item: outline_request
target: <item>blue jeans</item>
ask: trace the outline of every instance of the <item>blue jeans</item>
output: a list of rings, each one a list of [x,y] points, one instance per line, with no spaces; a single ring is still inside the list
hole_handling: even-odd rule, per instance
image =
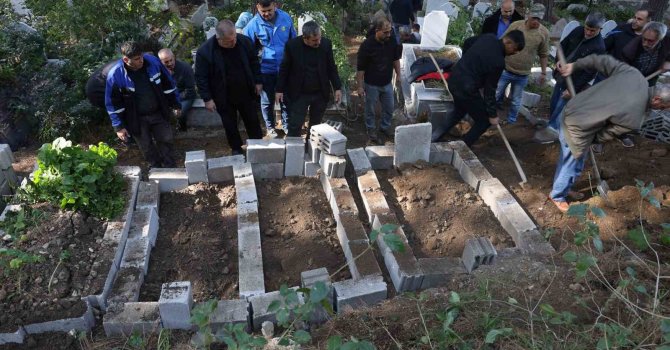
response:
[[[381,106],[381,115],[380,128],[385,130],[391,127],[393,108],[394,110],[394,96],[392,82],[384,86],[376,86],[365,83],[365,92],[366,96],[365,103],[365,122],[367,130],[376,129],[375,110],[375,105],[378,99],[380,100]]]
[[[269,74],[263,73],[261,76],[263,87],[261,94],[261,112],[267,129],[270,130],[275,128],[275,115],[274,111],[275,99],[275,90],[278,74]],[[286,103],[280,103],[282,118],[282,127],[286,133],[288,127],[287,120],[288,113]]]
[[[507,118],[508,122],[512,123],[516,122],[519,109],[520,109],[522,101],[523,91],[528,82],[528,76],[515,74],[504,70],[499,80],[496,92],[496,100],[498,104],[501,104],[504,96],[505,90],[508,84],[511,85],[511,90],[510,94],[511,104]]]
[[[550,119],[548,125],[549,126],[556,130],[560,130],[560,118],[562,114],[563,109],[567,103],[569,101],[561,97],[566,88],[563,84],[559,85],[556,85],[553,90],[550,102]]]
[[[553,187],[550,196],[554,201],[566,202],[568,193],[575,182],[579,177],[584,167],[584,161],[586,154],[584,154],[579,158],[574,158],[566,141],[564,135],[562,128],[558,128],[559,132],[560,152],[553,184]]]

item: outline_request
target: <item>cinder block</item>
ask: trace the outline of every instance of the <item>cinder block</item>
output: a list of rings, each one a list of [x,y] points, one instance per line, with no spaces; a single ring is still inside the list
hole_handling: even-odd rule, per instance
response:
[[[14,343],[18,344],[22,344],[24,340],[26,333],[23,327],[19,327],[17,331],[12,333],[0,333],[0,345],[10,344]]]
[[[319,164],[314,162],[309,161],[304,163],[305,168],[304,171],[304,176],[311,177],[316,176],[321,173]]]
[[[394,145],[389,145],[387,146],[369,146],[365,148],[366,153],[369,161],[373,170],[378,170],[393,169],[393,164],[395,150]]]
[[[319,147],[319,145],[318,141],[309,139],[308,144],[308,152],[309,160],[313,163],[319,163],[320,155],[322,151]]]
[[[252,163],[253,174],[255,179],[279,179],[283,178],[284,174],[284,163]]]
[[[208,183],[208,178],[206,153],[203,149],[198,151],[194,151],[186,152],[185,159],[185,167],[187,171],[188,179],[190,184],[197,183]]]
[[[89,332],[95,325],[95,317],[91,305],[85,300],[83,300],[87,306],[86,310],[83,315],[79,317],[57,320],[27,325],[23,326],[27,334],[39,334],[49,332],[58,332],[65,333],[72,330]]]
[[[106,313],[103,318],[103,326],[106,336],[110,337],[115,336],[123,336],[128,337],[134,333],[146,334],[159,332],[161,328],[161,322],[158,302],[131,302],[121,305],[119,309]]]
[[[500,219],[500,208],[503,206],[516,203],[516,200],[503,184],[496,178],[489,179],[480,181],[478,192],[484,203],[488,205],[496,217]]]
[[[124,254],[120,264],[121,269],[129,267],[135,267],[141,269],[145,276],[148,272],[149,260],[150,260],[151,242],[148,237],[138,237],[140,238],[128,239],[124,250]]]
[[[541,99],[541,95],[534,93],[523,91],[522,94],[522,105],[531,108],[537,106],[539,103]]]
[[[235,178],[239,178],[243,177],[252,176],[253,172],[252,167],[250,163],[242,163],[240,164],[235,164],[233,167],[233,173]]]
[[[491,242],[487,238],[481,237],[477,237],[466,241],[462,257],[463,264],[467,272],[470,273],[480,265],[489,264],[493,263],[497,253]]]
[[[418,262],[415,257],[411,248],[407,242],[404,242],[404,251],[402,252],[386,249],[386,250],[383,256],[385,265],[397,292],[413,291],[420,289],[423,281],[423,275],[418,265]],[[380,241],[382,240],[381,235],[378,239],[378,246],[380,246]]]
[[[157,181],[159,184],[159,188],[161,193],[176,191],[186,188],[189,184],[188,175],[185,168],[152,168],[149,172],[149,181]]]
[[[529,216],[519,204],[516,202],[507,204],[499,206],[499,216],[498,218],[502,226],[511,236],[517,246],[521,246],[523,242],[522,234],[530,231],[537,230],[537,227]]]
[[[245,203],[257,202],[258,200],[256,190],[255,181],[253,176],[248,176],[244,177],[235,177],[235,185],[237,200],[238,205]]]
[[[365,242],[369,242],[365,229],[357,216],[349,213],[343,213],[336,217],[337,225],[337,233],[340,244],[343,248],[347,247],[349,242],[354,242],[358,243]]]
[[[341,156],[345,154],[346,150],[346,143],[347,139],[344,135],[328,124],[322,123],[323,124],[314,125],[310,130],[310,139],[317,142],[322,151],[332,155]]]
[[[381,276],[382,272],[373,251],[370,247],[369,242],[365,241],[354,242],[350,241],[347,245],[346,249],[344,249],[345,256],[353,279],[357,280],[371,276]]]
[[[551,255],[556,253],[555,249],[551,245],[541,234],[538,230],[530,230],[532,231],[527,231],[520,234],[520,242],[516,244],[517,248],[521,248],[526,252],[530,254],[545,255]]]
[[[160,202],[160,191],[158,182],[154,181],[144,182],[143,180],[139,185],[136,204],[135,205],[136,210],[151,208],[155,209],[157,213],[159,212]]]
[[[364,192],[381,191],[381,186],[379,182],[375,172],[373,171],[357,177],[357,181],[358,187],[360,192]]]
[[[304,140],[300,137],[288,137],[285,139],[286,145],[286,156],[285,161],[284,176],[302,176],[304,169],[305,147]]]
[[[348,149],[347,154],[349,158],[349,162],[351,163],[355,173],[357,177],[366,173],[373,168],[369,160],[364,148],[357,148],[355,149]]]
[[[387,298],[387,286],[382,277],[378,276],[356,280],[348,280],[332,283],[335,290],[335,310],[339,313],[347,311],[349,309],[354,310],[362,307],[371,306],[379,303]]]
[[[341,133],[343,129],[343,124],[344,123],[331,120],[325,120],[324,123],[332,127],[337,131]]]
[[[388,205],[383,192],[379,191],[374,192],[369,192],[361,193],[362,200],[366,210],[370,223],[374,220],[375,215],[380,214],[385,214],[391,211]]]
[[[141,175],[141,168],[138,166],[115,166],[114,168],[116,172],[117,172],[123,176],[128,177],[140,177]]]
[[[134,267],[125,267],[119,269],[111,291],[110,292],[106,305],[115,306],[125,303],[138,301],[140,289],[144,280],[145,273],[141,269]]]
[[[152,248],[155,244],[159,227],[159,220],[157,212],[154,208],[148,208],[146,209],[140,209],[135,211],[133,215],[133,219],[128,237],[131,239],[141,238],[148,238]]]
[[[259,139],[249,139],[247,142],[247,162],[253,164],[283,163],[285,158],[285,145],[284,140],[278,139],[265,140]]]
[[[494,263],[497,256],[497,252],[495,248],[489,239],[485,237],[479,237],[477,238],[481,246],[485,253],[485,254],[482,260],[482,264],[488,265]]]
[[[313,288],[317,282],[323,282],[329,290],[326,300],[332,304],[333,297],[334,293],[331,280],[328,272],[326,268],[317,269],[301,272],[301,286],[304,288]],[[312,313],[310,320],[310,324],[319,324],[328,320],[330,316],[326,310],[322,306],[318,305]]]
[[[484,166],[478,159],[471,159],[469,160],[464,160],[460,163],[461,165],[458,170],[460,175],[462,179],[477,191],[479,186],[480,181],[485,180],[492,179],[493,177]]]
[[[466,273],[463,263],[460,258],[447,257],[445,258],[421,258],[417,260],[423,276],[421,289],[425,289],[446,286],[453,277],[457,275]]]
[[[453,156],[454,152],[453,148],[446,142],[439,142],[437,143],[432,143],[430,151],[430,163],[435,164],[451,164],[453,160]]]
[[[244,155],[236,155],[234,156],[230,156],[215,158],[211,158],[207,160],[208,166],[207,174],[210,183],[219,183],[231,181],[234,179],[233,166],[237,164],[241,164],[245,162]]]
[[[347,184],[343,186],[332,187],[332,194],[329,200],[334,215],[337,216],[341,215],[345,213],[349,213],[358,216],[358,209],[356,203],[350,190]]]
[[[192,326],[190,319],[193,302],[191,283],[190,281],[182,281],[178,282],[165,283],[162,285],[160,297],[158,302],[159,306],[160,316],[163,327],[169,329],[182,329],[189,330]]]
[[[253,329],[256,331],[260,330],[262,323],[266,321],[272,322],[276,324],[276,314],[268,311],[268,308],[273,301],[278,301],[282,306],[286,306],[284,299],[278,290],[273,292],[266,293],[259,295],[253,296],[248,299],[251,305],[252,325]],[[299,300],[299,304],[305,303],[302,299],[301,294],[298,294]],[[292,289],[297,289],[297,287],[292,287]]]
[[[452,141],[447,143],[454,151],[453,159],[452,161],[452,165],[454,169],[459,170],[462,166],[464,160],[468,160],[477,159],[477,157],[464,142],[459,140],[460,141]]]
[[[210,325],[212,332],[216,334],[217,332],[222,331],[227,324],[245,324],[249,327],[249,303],[245,300],[219,300],[216,308],[210,316]]]
[[[264,276],[261,245],[260,230],[257,221],[255,225],[246,225],[238,228],[238,263],[239,291],[241,299],[265,293]]]
[[[325,174],[329,177],[335,177],[333,178],[343,177],[346,169],[346,159],[342,156],[337,156],[322,152],[320,155],[319,163]]]
[[[432,128],[432,124],[428,123],[419,123],[417,124],[397,126],[395,130],[394,155],[394,166],[399,166],[406,163],[414,163],[421,160],[427,162],[430,160],[430,151]]]

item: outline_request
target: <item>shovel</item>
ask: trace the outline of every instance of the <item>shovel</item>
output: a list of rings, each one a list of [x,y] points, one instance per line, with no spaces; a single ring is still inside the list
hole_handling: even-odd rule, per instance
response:
[[[597,190],[601,197],[606,201],[608,201],[608,197],[609,187],[606,181],[602,180],[596,161],[595,156],[590,149],[586,152],[589,152],[595,175],[595,179],[597,183]],[[576,95],[576,94],[573,82],[570,76],[566,76],[565,79],[568,91],[573,99]],[[565,57],[562,49],[560,45],[557,45],[557,54],[559,61],[562,65],[566,65]]]

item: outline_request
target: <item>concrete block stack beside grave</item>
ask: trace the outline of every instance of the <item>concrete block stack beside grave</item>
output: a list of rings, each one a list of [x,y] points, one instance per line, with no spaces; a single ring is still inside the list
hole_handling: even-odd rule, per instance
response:
[[[493,263],[497,255],[497,252],[488,238],[482,237],[477,237],[466,241],[462,256],[462,261],[467,272],[470,273],[475,269],[481,265],[489,265]]]
[[[235,180],[234,179],[233,168],[234,165],[241,164],[245,162],[245,157],[242,155],[236,155],[234,156],[229,156],[214,158],[207,159],[207,172],[209,183],[221,183]]]
[[[279,179],[284,177],[284,165],[286,152],[285,141],[278,139],[265,140],[249,139],[247,142],[247,163],[251,164],[253,175],[256,179]]]
[[[14,160],[13,154],[9,145],[7,144],[0,144],[0,195],[7,196],[14,194],[14,190],[19,184],[18,178],[13,169],[12,164]]]
[[[347,139],[344,135],[328,124],[322,124],[314,125],[310,130],[310,142],[312,162],[318,162],[321,168],[326,175],[330,177],[343,177],[346,165],[346,161],[344,157],[346,153],[346,145]]]

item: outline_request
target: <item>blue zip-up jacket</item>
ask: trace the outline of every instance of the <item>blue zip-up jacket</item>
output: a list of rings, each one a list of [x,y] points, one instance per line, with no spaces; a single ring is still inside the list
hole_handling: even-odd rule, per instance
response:
[[[105,94],[105,105],[115,131],[125,128],[132,134],[139,132],[139,121],[135,113],[134,98],[135,84],[129,77],[124,64],[122,60],[118,60],[115,66],[111,68],[107,76]],[[144,65],[157,98],[164,118],[169,119],[170,115],[169,107],[180,108],[180,104],[179,93],[169,71],[165,68],[157,57],[147,54],[143,54]]]
[[[291,17],[285,12],[276,8],[274,23],[265,21],[258,12],[244,28],[243,34],[250,38],[256,45],[257,49],[261,49],[261,73],[266,74],[278,74],[283,57],[284,51],[284,47],[289,40],[297,36]]]

